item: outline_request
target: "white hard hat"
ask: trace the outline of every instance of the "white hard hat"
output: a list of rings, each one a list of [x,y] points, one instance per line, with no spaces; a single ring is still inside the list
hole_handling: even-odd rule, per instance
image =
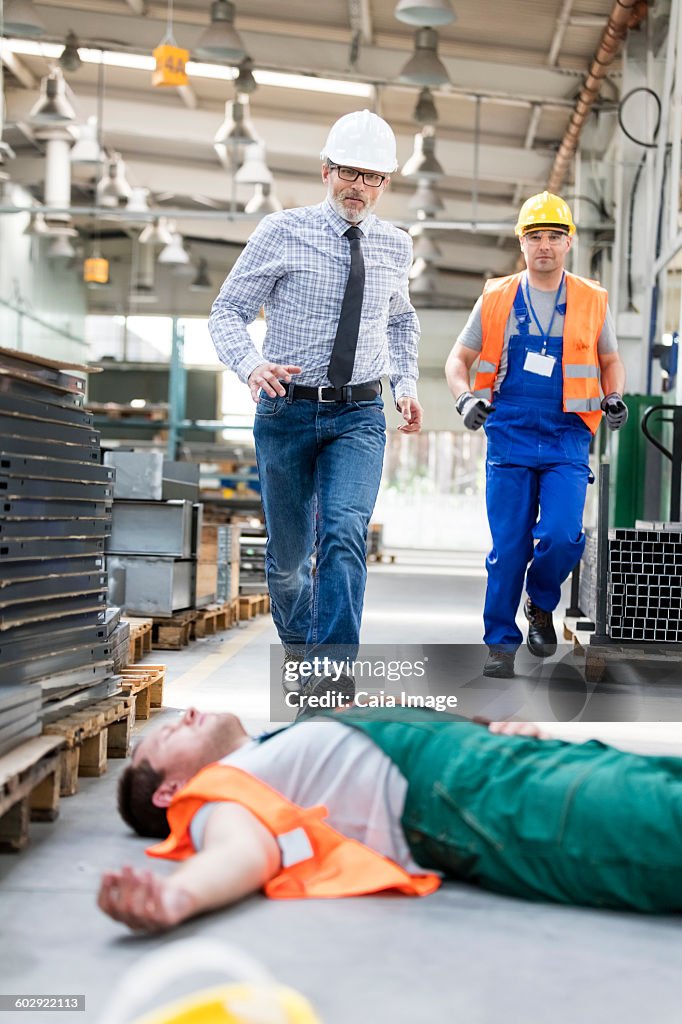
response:
[[[389,174],[397,170],[396,143],[394,134],[388,123],[376,114],[366,109],[342,116],[332,127],[320,155],[322,160],[329,159],[334,163]]]

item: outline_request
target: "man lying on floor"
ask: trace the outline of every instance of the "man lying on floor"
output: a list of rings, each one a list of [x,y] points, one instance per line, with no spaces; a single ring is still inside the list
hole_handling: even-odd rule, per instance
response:
[[[184,862],[173,874],[163,877],[130,867],[103,875],[98,901],[101,910],[134,929],[163,930],[202,912],[226,906],[259,889],[274,898],[349,896],[395,890],[411,896],[434,892],[443,876],[472,882],[498,892],[532,899],[650,911],[682,910],[682,758],[637,756],[595,742],[573,744],[544,737],[535,726],[523,723],[494,723],[488,727],[442,714],[400,710],[350,711],[298,722],[258,741],[248,736],[236,716],[188,710],[174,722],[162,724],[141,738],[119,784],[119,809],[126,822],[141,835],[168,837],[147,853]]]

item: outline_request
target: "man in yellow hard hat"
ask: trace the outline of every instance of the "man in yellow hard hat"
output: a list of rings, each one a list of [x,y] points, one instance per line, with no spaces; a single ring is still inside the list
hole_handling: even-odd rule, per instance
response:
[[[515,225],[526,267],[524,272],[488,281],[446,363],[446,377],[466,429],[476,430],[483,426],[487,435],[486,501],[493,546],[486,560],[488,580],[484,611],[484,640],[490,650],[483,674],[495,677],[514,676],[514,655],[523,638],[515,620],[525,583],[527,597],[523,609],[528,622],[527,645],[533,654],[543,658],[555,653],[557,641],[551,614],[560,601],[560,587],[581,557],[585,542],[582,521],[587,483],[592,481],[588,460],[590,442],[604,416],[611,431],[624,427],[628,413],[622,397],[625,379],[606,291],[598,284],[566,272],[565,264],[576,229],[569,206],[562,198],[545,191],[526,200]],[[473,391],[470,385],[470,370],[478,359]]]

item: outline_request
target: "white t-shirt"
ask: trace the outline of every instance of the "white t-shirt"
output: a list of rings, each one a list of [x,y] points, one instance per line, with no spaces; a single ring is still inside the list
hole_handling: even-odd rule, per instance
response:
[[[526,293],[527,282],[524,274],[524,295],[530,294],[530,300],[544,331],[549,327],[555,305],[556,291],[544,291],[529,286]],[[477,301],[464,328],[458,337],[458,341],[467,348],[478,353],[482,349],[481,296]],[[506,374],[508,358],[508,348],[510,336],[518,333],[518,323],[513,307],[505,327],[503,348],[494,387],[495,392],[499,390]],[[617,338],[610,308],[607,306],[606,316],[598,342],[597,350],[600,355],[617,351]],[[552,325],[551,336],[556,337],[563,336],[564,316],[556,311]],[[529,335],[540,338],[541,334],[531,314],[529,322]],[[562,306],[566,301],[566,287],[564,282],[558,302]]]
[[[408,784],[401,772],[376,744],[360,731],[341,723],[324,720],[304,722],[288,728],[262,743],[254,740],[222,759],[221,763],[247,771],[302,808],[323,804],[328,808],[327,823],[344,835],[357,840],[394,861],[410,873],[425,873],[412,858],[400,824]],[[208,815],[217,804],[208,802],[197,813],[190,824],[190,833],[195,850],[201,850]],[[281,843],[284,864],[303,858],[289,853]]]

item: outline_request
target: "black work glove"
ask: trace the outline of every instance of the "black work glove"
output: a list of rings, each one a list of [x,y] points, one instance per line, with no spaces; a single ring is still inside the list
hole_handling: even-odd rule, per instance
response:
[[[605,414],[607,426],[610,430],[615,431],[621,429],[626,423],[628,419],[628,409],[620,394],[616,392],[612,392],[604,397],[601,403],[601,407]]]
[[[480,429],[493,409],[491,402],[482,398],[478,398],[468,391],[460,395],[456,402],[456,410],[462,416],[465,428],[473,431]]]

